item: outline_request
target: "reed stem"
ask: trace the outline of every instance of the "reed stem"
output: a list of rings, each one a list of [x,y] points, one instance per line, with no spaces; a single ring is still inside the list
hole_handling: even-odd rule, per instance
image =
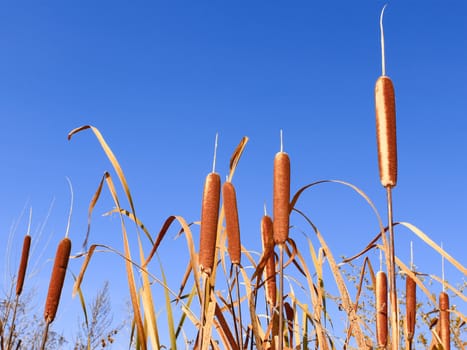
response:
[[[238,304],[238,314],[239,322],[238,320],[240,333],[239,343],[240,349],[243,349],[243,329],[242,325],[243,323],[242,319],[241,304],[241,298],[239,281],[240,267],[237,263],[235,266],[235,274],[236,296]]]
[[[7,345],[7,349],[10,349],[12,345],[13,333],[14,335],[16,318],[17,313],[17,309],[19,302],[19,294],[17,294],[15,300],[15,302],[13,310],[13,314],[12,319],[10,332],[8,341]]]
[[[283,244],[279,244],[279,270],[280,268],[279,275],[279,300],[277,310],[279,313],[279,321],[278,342],[278,349],[283,350],[283,304],[284,282],[284,268],[283,251],[284,249]]]
[[[396,275],[395,270],[395,247],[394,240],[393,219],[392,196],[392,190],[391,186],[387,186],[387,202],[388,220],[389,242],[389,250],[390,265],[388,269],[390,284],[390,292],[391,314],[391,331],[392,335],[391,348],[394,350],[399,350],[399,321],[397,303]]]
[[[49,321],[46,321],[45,327],[42,340],[41,349],[41,350],[45,350],[46,349],[46,345],[48,336],[48,334],[50,323]]]

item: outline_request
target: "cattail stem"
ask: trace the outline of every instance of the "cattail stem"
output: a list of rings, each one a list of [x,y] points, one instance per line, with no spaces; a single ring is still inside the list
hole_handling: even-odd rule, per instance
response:
[[[46,322],[45,327],[42,339],[41,350],[45,350],[46,349],[46,345],[48,336],[49,328],[51,322],[47,321]]]
[[[15,332],[16,324],[15,326],[17,312],[17,308],[19,303],[19,294],[16,294],[15,302],[14,304],[12,320],[10,329],[10,333],[8,339],[7,345],[7,349],[10,349],[12,344],[13,336]],[[3,347],[3,340],[2,342],[2,349]]]
[[[235,265],[235,276],[236,296],[238,304],[238,323],[240,332],[239,337],[240,335],[239,342],[239,349],[243,349],[243,329],[242,325],[243,323],[242,318],[241,301],[240,286],[239,281],[240,267],[239,265]]]
[[[392,189],[389,185],[387,188],[387,200],[388,220],[389,242],[389,255],[390,265],[388,269],[390,284],[390,294],[391,314],[391,318],[392,350],[399,350],[399,322],[397,302],[396,273],[395,275],[395,257],[393,221],[392,196]]]
[[[237,344],[239,349],[243,349],[243,332],[242,325],[241,304],[241,300],[239,284],[239,268],[240,268],[238,264],[231,264],[230,273],[230,279],[233,279],[233,281],[228,283],[228,289],[231,306],[231,310],[234,324],[234,330],[236,337]],[[236,302],[235,301],[231,291],[235,288],[236,298]],[[238,308],[237,306],[238,314],[238,318],[235,309],[235,303],[238,302]]]
[[[201,300],[201,309],[200,326],[198,334],[198,350],[201,350],[203,345],[204,336],[205,320],[205,312],[207,297],[208,290],[209,288],[208,283],[209,285],[209,276],[205,273],[201,273],[202,277],[203,293]]]
[[[279,313],[279,321],[278,344],[278,349],[283,350],[283,306],[284,284],[284,249],[283,244],[279,244],[279,300],[277,310]]]

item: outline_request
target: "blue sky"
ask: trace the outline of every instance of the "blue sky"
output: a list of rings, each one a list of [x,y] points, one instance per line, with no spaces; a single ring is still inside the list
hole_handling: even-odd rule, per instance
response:
[[[284,146],[292,161],[292,192],[309,183],[320,179],[341,179],[360,187],[374,202],[385,219],[385,192],[378,182],[373,95],[374,83],[381,72],[378,18],[384,1],[364,1],[357,2],[269,1],[139,1],[3,2],[0,7],[0,134],[2,174],[0,227],[6,241],[10,231],[21,238],[27,227],[27,215],[20,216],[24,208],[33,207],[33,241],[53,199],[54,205],[32,259],[40,260],[36,283],[41,289],[48,276],[55,247],[65,231],[70,198],[66,177],[70,177],[76,194],[70,233],[74,252],[78,252],[86,231],[88,205],[104,171],[112,169],[91,132],[84,132],[67,141],[69,130],[90,123],[101,131],[119,159],[127,177],[140,218],[155,235],[167,216],[177,214],[189,221],[199,220],[203,180],[211,168],[215,133],[219,133],[217,171],[225,177],[230,156],[243,135],[250,139],[235,176],[244,246],[259,250],[259,225],[264,203],[271,209],[272,160],[279,147],[279,129],[284,131]],[[391,1],[385,13],[387,74],[393,79],[396,92],[399,162],[399,182],[394,191],[394,220],[414,223],[465,265],[467,191],[465,186],[467,138],[467,41],[466,2]],[[323,185],[307,193],[299,204],[326,235],[336,256],[356,254],[377,233],[378,223],[362,199],[343,186]],[[99,216],[113,207],[106,191],[95,211],[90,241],[122,248],[118,220]],[[415,263],[422,271],[439,275],[441,268],[438,256],[402,228],[396,231],[396,253],[407,261],[409,240],[414,240]],[[91,264],[90,280],[101,278],[97,272],[111,276],[124,266],[117,258],[106,254]],[[164,260],[186,252],[184,244],[169,239],[161,254]],[[10,250],[10,273],[16,269],[20,246],[14,243]],[[125,290],[125,282],[113,280],[114,290]],[[65,298],[71,299],[71,278],[64,289]],[[82,261],[71,261],[71,270],[77,274]],[[96,287],[89,283],[89,294]]]

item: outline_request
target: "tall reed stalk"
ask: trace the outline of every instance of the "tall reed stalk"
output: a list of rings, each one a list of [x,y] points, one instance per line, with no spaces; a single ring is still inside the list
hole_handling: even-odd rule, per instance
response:
[[[385,64],[384,38],[383,17],[386,6],[384,6],[381,12],[380,20],[382,63],[382,74],[377,80],[375,88],[375,99],[376,121],[378,153],[379,171],[381,184],[386,188],[387,198],[387,208],[389,239],[389,251],[385,251],[389,256],[389,264],[388,269],[390,284],[391,318],[392,349],[397,350],[399,346],[399,329],[397,299],[396,277],[395,272],[395,248],[393,222],[392,189],[396,186],[397,180],[397,152],[396,129],[396,116],[394,88],[391,79],[386,75]]]
[[[273,232],[275,244],[279,246],[279,299],[278,303],[279,325],[278,345],[280,350],[283,350],[283,308],[284,286],[284,247],[288,238],[289,232],[290,198],[290,160],[288,154],[283,151],[282,129],[280,135],[281,146],[280,150],[276,155],[274,159],[273,178]]]

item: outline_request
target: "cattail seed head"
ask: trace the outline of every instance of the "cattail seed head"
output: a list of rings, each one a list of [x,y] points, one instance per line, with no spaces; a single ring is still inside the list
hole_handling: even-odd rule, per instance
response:
[[[439,300],[440,318],[439,316],[440,324],[440,337],[444,350],[450,350],[450,324],[449,301],[449,295],[445,292],[441,292],[439,296]]]
[[[275,255],[273,252],[272,252],[268,259],[265,266],[265,280],[266,300],[273,308],[276,304],[276,298],[277,294],[276,287]],[[265,252],[269,252],[273,251],[274,247],[273,228],[273,223],[270,217],[266,215],[264,215],[261,221],[261,233],[263,254]]]
[[[388,300],[387,278],[386,273],[380,270],[376,275],[376,328],[377,342],[379,347],[385,347],[387,343],[388,335],[388,307],[387,298]]]
[[[47,323],[51,323],[55,318],[59,303],[65,277],[71,249],[71,240],[65,236],[60,242],[57,248],[51,277],[44,311],[44,318]]]
[[[237,204],[236,193],[234,185],[230,182],[226,182],[223,184],[222,191],[225,217],[227,237],[228,243],[228,251],[232,264],[240,264],[241,256],[241,250],[240,233]]]
[[[219,174],[213,172],[207,175],[204,188],[203,194],[200,231],[200,242],[199,261],[201,270],[209,274],[211,273],[213,267],[216,247],[217,229],[219,212],[220,192],[220,178]]]
[[[31,236],[29,235],[25,235],[23,242],[22,252],[21,257],[21,259],[18,272],[16,288],[16,295],[18,296],[22,293],[24,282],[27,267],[29,255],[31,240]]]
[[[410,342],[412,342],[414,335],[415,330],[416,314],[416,283],[413,278],[407,275],[406,282],[406,317],[407,337]]]
[[[273,189],[273,215],[274,213],[273,228],[274,240],[276,244],[283,244],[287,240],[289,232],[289,218],[290,210],[289,206],[290,198],[290,160],[288,154],[284,152],[278,152],[275,157],[274,162]]]
[[[378,153],[380,180],[384,187],[395,187],[397,182],[397,153],[396,130],[395,95],[393,84],[390,78],[386,76],[380,76],[377,81],[375,87],[375,100],[376,122]]]

